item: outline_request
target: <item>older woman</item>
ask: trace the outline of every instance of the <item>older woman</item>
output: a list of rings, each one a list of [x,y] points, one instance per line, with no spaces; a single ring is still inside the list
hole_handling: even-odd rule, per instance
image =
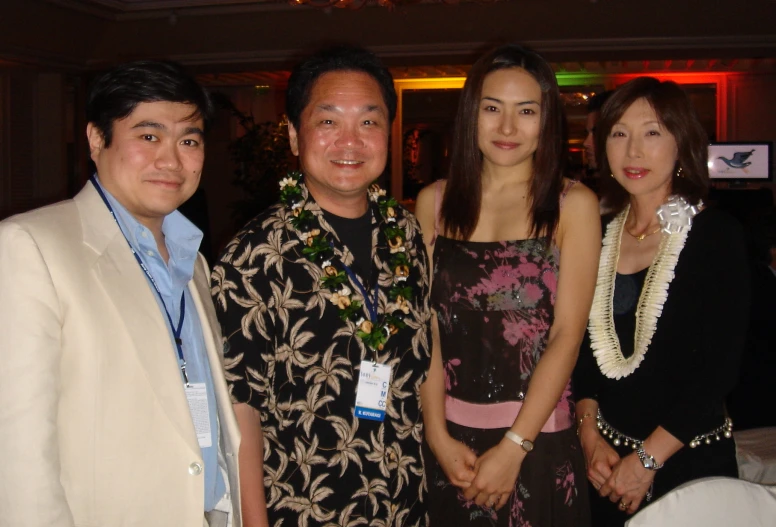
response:
[[[603,173],[611,175],[604,196],[615,215],[606,228],[596,290],[587,333],[574,376],[577,400],[578,431],[588,467],[588,479],[599,495],[591,501],[595,526],[622,525],[639,507],[687,481],[708,476],[737,476],[737,469],[730,421],[726,419],[723,402],[735,382],[746,329],[749,296],[746,257],[742,231],[736,221],[722,212],[704,207],[702,200],[708,188],[707,138],[686,94],[674,83],[646,77],[635,79],[620,87],[603,107],[597,130],[597,145]]]
[[[600,243],[597,200],[589,189],[564,178],[563,161],[565,156],[564,117],[557,83],[550,65],[534,51],[508,44],[485,54],[471,68],[458,107],[449,179],[425,188],[418,197],[417,214],[433,259],[432,303],[435,313],[431,370],[421,390],[427,441],[435,457],[427,468],[431,525],[533,526],[584,526],[589,523],[584,461],[575,433],[569,383],[592,300]]]

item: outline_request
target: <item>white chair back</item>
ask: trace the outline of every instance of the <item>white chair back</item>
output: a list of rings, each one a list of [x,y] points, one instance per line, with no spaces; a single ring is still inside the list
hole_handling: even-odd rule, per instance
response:
[[[626,522],[625,527],[772,527],[776,526],[776,486],[767,486],[732,478],[712,477],[692,481],[677,488],[643,509]]]

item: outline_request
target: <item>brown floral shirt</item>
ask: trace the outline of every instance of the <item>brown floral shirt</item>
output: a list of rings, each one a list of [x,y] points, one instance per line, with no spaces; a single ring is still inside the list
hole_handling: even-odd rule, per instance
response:
[[[413,296],[403,320],[407,326],[390,337],[382,351],[367,349],[356,333],[356,323],[340,320],[338,306],[331,302],[332,293],[320,285],[321,264],[308,261],[302,253],[304,244],[290,222],[291,212],[279,204],[254,219],[229,243],[212,275],[212,293],[225,338],[226,376],[234,402],[248,403],[260,412],[264,437],[264,478],[269,519],[272,526],[427,526],[426,489],[421,444],[423,434],[419,390],[430,364],[429,287],[426,256],[416,219],[401,209],[397,225],[405,229],[412,269],[407,284],[413,288]],[[356,390],[362,359],[391,365],[391,381],[384,423],[354,417]],[[391,302],[386,295],[394,275],[387,262],[386,242],[379,223],[383,221],[376,206],[370,202],[373,220],[371,277],[358,277],[371,293],[374,277],[379,280],[379,313]],[[305,206],[317,216],[322,230],[343,263],[351,265],[353,257],[326,222],[319,206],[309,197]],[[351,292],[364,304],[356,284],[349,278]],[[364,306],[364,318],[370,317]]]

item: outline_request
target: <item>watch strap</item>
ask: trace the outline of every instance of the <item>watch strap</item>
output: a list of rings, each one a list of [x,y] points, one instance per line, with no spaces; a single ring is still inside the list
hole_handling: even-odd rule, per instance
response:
[[[656,471],[660,469],[664,466],[664,462],[663,464],[658,463],[656,459],[652,455],[648,454],[642,446],[637,449],[637,454],[642,464],[646,469]]]
[[[524,444],[525,439],[519,435],[510,430],[505,433],[505,437],[518,445],[526,452],[530,452],[532,449],[527,449]]]

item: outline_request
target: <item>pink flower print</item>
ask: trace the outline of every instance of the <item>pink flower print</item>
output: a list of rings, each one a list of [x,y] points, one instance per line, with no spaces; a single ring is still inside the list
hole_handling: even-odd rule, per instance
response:
[[[520,253],[517,247],[513,244],[502,244],[503,249],[498,249],[493,251],[493,257],[497,259],[509,259],[518,257]]]
[[[518,273],[524,277],[528,278],[539,277],[539,268],[536,264],[532,263],[521,263],[517,268]]]
[[[570,461],[566,461],[565,463],[556,469],[556,490],[565,491],[564,504],[568,506],[572,504],[573,500],[577,493],[575,482],[575,476]]]
[[[569,382],[565,388],[563,392],[559,402],[556,408],[558,411],[566,415],[571,415],[572,410],[570,401],[571,397],[571,387]]]
[[[511,501],[509,527],[532,527],[530,522],[523,517],[524,506],[517,492],[512,495]]]
[[[446,361],[444,369],[445,371],[445,383],[446,391],[450,391],[453,386],[457,386],[457,377],[454,368],[461,364],[461,359],[450,359],[452,360]]]
[[[539,300],[541,299],[542,295],[542,291],[540,287],[535,284],[531,283],[526,283],[522,289],[521,294],[523,302],[526,307],[534,307]]]
[[[545,285],[551,293],[551,302],[554,306],[556,296],[557,286],[557,277],[555,272],[551,269],[545,269],[542,274],[542,280]]]
[[[520,341],[522,337],[522,331],[519,323],[513,320],[510,320],[508,316],[501,320],[504,328],[503,336],[508,343],[513,346],[517,345]]]
[[[508,291],[520,286],[518,275],[511,266],[503,265],[494,269],[489,278],[485,278],[481,279],[479,284],[475,286],[468,291],[469,296],[485,294],[492,295],[506,290]]]

